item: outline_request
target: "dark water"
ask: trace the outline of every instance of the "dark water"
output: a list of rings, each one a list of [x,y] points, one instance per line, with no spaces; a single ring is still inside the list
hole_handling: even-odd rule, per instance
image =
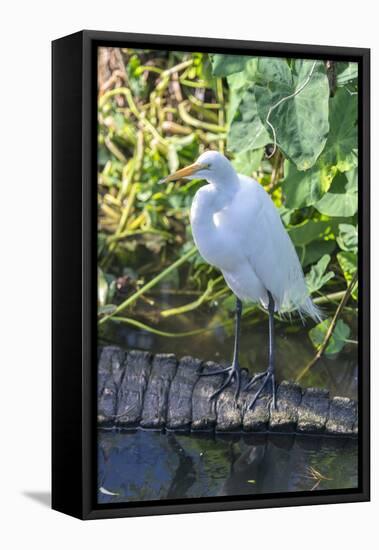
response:
[[[238,436],[192,435],[138,431],[134,432],[100,431],[98,441],[99,463],[98,496],[101,503],[246,494],[263,494],[276,492],[352,488],[357,487],[357,444],[355,440],[282,435]],[[203,359],[229,363],[232,354],[233,338],[232,330],[217,329],[200,335],[183,338],[165,338],[120,324],[109,323],[102,337],[103,342],[117,344],[127,349],[137,348],[159,352],[173,352],[179,357],[189,354]],[[332,394],[357,398],[357,346],[349,343],[338,356],[322,359],[301,381],[301,385],[328,388]],[[315,353],[308,336],[310,325],[304,327],[294,324],[278,324],[276,337],[277,381],[294,379]],[[265,370],[267,359],[267,326],[265,322],[252,326],[244,319],[242,328],[241,351],[241,365],[252,373]],[[208,325],[212,311],[201,309],[176,317],[164,324],[160,323],[157,329],[175,332],[192,330]],[[350,338],[355,338],[354,330]]]
[[[148,500],[255,494],[264,494],[293,491],[353,488],[357,487],[357,442],[352,439],[321,438],[301,436],[272,435],[226,436],[194,435],[154,432],[138,430],[134,432],[99,431],[99,460],[98,503],[110,503]]]

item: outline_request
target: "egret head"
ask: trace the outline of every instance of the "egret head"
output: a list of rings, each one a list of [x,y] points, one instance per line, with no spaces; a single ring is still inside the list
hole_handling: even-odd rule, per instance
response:
[[[230,161],[222,154],[216,151],[207,151],[198,157],[195,163],[179,170],[160,181],[160,183],[166,183],[184,178],[185,179],[206,179],[208,182],[217,184],[226,181],[233,182],[236,175],[236,173]]]

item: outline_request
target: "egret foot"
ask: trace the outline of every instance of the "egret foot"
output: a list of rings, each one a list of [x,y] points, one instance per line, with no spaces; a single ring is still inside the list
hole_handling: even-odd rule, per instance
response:
[[[258,380],[263,380],[261,385],[248,406],[248,409],[253,409],[254,405],[264,389],[270,382],[271,386],[271,393],[272,397],[271,402],[271,408],[276,409],[276,395],[275,372],[275,358],[274,335],[274,322],[275,302],[270,291],[267,290],[268,300],[269,324],[269,347],[268,368],[264,373],[256,374],[248,383],[244,388],[244,390],[250,390]]]
[[[227,376],[220,388],[211,395],[210,398],[211,400],[215,398],[227,387],[235,380],[236,384],[235,398],[237,401],[241,388],[241,369],[238,362],[234,362],[231,366],[211,372],[199,373],[199,376],[212,376],[222,374],[227,374]]]
[[[250,390],[255,384],[258,380],[263,380],[260,387],[255,394],[252,400],[248,406],[249,411],[253,408],[255,404],[265,387],[269,384],[271,385],[271,408],[276,409],[276,392],[275,375],[273,367],[269,367],[264,373],[256,374],[248,383],[244,388],[245,392],[246,391]]]
[[[241,300],[236,297],[235,324],[235,334],[233,358],[231,366],[212,372],[200,373],[200,376],[210,376],[220,374],[227,374],[227,376],[220,388],[211,395],[209,399],[214,399],[231,383],[235,380],[236,383],[235,400],[238,398],[241,387],[241,369],[239,363],[239,352],[240,330],[242,311],[243,306]]]

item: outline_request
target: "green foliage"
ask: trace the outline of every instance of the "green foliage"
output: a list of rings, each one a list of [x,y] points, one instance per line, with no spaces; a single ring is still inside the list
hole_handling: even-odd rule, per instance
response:
[[[348,172],[343,173],[337,172],[337,174],[333,180],[329,191],[323,195],[319,201],[313,205],[322,214],[332,217],[343,217],[347,218],[353,216],[358,211],[358,196],[357,173],[356,169],[353,169]]]
[[[353,84],[357,82],[358,74],[358,64],[354,62],[349,62],[345,63],[341,62],[342,63],[338,63],[337,86],[344,86],[351,83]]]
[[[313,166],[324,147],[329,128],[328,117],[328,82],[323,63],[317,62],[312,75],[307,85],[296,95],[297,90],[304,85],[308,78],[314,62],[307,60],[296,60],[291,69],[285,60],[280,60],[281,70],[272,75],[265,67],[273,65],[268,58],[260,63],[259,67],[264,64],[264,70],[260,70],[255,94],[261,119],[265,121],[273,105],[278,105],[271,113],[270,122],[276,130],[277,140],[278,145],[286,156],[296,165],[299,170],[305,170]],[[292,95],[295,96],[279,104],[279,101]]]
[[[244,70],[246,64],[251,58],[247,56],[225,55],[221,54],[215,54],[211,56],[212,70],[215,76],[226,76]]]
[[[353,252],[356,256],[358,249],[358,234],[357,227],[353,225],[349,224],[339,224],[339,236],[337,237],[337,241],[341,250],[346,251]]]
[[[335,166],[342,172],[349,170],[357,166],[357,130],[356,126],[357,120],[357,95],[352,93],[344,87],[340,87],[330,101],[330,129],[325,148],[325,161],[329,164]]]
[[[295,246],[304,246],[312,244],[313,242],[321,239],[325,239],[330,233],[332,229],[331,222],[329,221],[309,219],[302,223],[294,226],[289,226],[288,232]]]
[[[343,294],[357,269],[358,158],[357,153],[357,64],[348,62],[328,62],[215,54],[123,49],[112,60],[109,71],[100,76],[98,151],[98,256],[99,260],[98,295],[99,315],[103,319],[127,300],[129,321],[137,326],[155,325],[158,331],[163,318],[174,318],[195,309],[213,311],[213,305],[222,304],[218,315],[227,327],[232,327],[229,316],[234,308],[234,299],[218,271],[210,266],[196,253],[190,253],[193,245],[188,213],[194,195],[201,185],[200,181],[178,182],[162,187],[157,183],[172,171],[191,163],[205,150],[214,149],[226,153],[238,172],[256,178],[271,195],[299,255],[310,291],[331,315],[337,305],[327,297]],[[342,349],[340,336],[347,333],[345,321],[340,320],[327,350]],[[174,294],[178,302],[170,308],[157,298],[159,288]],[[325,321],[313,329],[312,339],[318,346],[329,325]],[[252,306],[244,311],[259,318],[259,306]],[[189,254],[185,262],[176,264],[185,254]],[[157,289],[147,284],[158,280]],[[353,297],[357,298],[358,289],[354,288]]]
[[[327,166],[318,164],[306,171],[299,171],[290,161],[286,160],[284,164],[284,178],[282,182],[282,188],[286,198],[286,205],[288,208],[295,209],[313,205],[319,202],[330,185],[331,179],[330,171]]]
[[[334,277],[334,273],[331,271],[325,272],[329,264],[331,259],[330,255],[325,254],[316,264],[312,266],[309,272],[306,277],[306,281],[308,289],[311,294],[320,289],[331,279]]]
[[[346,340],[350,337],[350,327],[342,320],[338,320],[328,344],[324,353],[327,355],[334,355],[340,352],[346,344]],[[309,331],[309,335],[312,342],[316,349],[319,349],[324,340],[331,323],[331,317],[323,321],[314,327]]]
[[[230,128],[228,143],[229,150],[241,152],[264,146],[273,141],[272,129],[268,122],[275,128],[277,143],[285,155],[294,162],[298,169],[303,170],[310,168],[316,161],[325,145],[329,129],[328,115],[329,103],[329,88],[324,66],[320,61],[316,63],[306,60],[297,60],[290,66],[285,59],[267,58],[257,58],[255,65],[247,64],[245,60],[239,64],[235,62],[234,67],[244,67],[244,78],[229,80],[229,85],[235,88],[238,103]],[[222,74],[222,68],[226,69],[223,75],[230,74],[228,62],[224,64],[218,55],[217,74]],[[305,86],[311,72],[312,77]]]
[[[238,173],[243,174],[249,176],[259,168],[260,166],[263,154],[263,149],[257,149],[255,150],[251,150],[237,154],[236,154],[232,163],[234,167]]]
[[[305,251],[302,257],[302,263],[304,269],[311,264],[317,262],[320,258],[326,254],[331,255],[334,251],[336,244],[332,238],[328,240],[315,240],[311,242],[305,247]]]
[[[258,113],[258,107],[255,95],[253,92],[254,88],[248,88],[244,92],[235,114],[233,118],[228,136],[228,147],[233,152],[242,153],[254,149],[262,148],[270,142],[270,136],[263,123]]]
[[[342,251],[337,254],[337,259],[345,278],[346,282],[349,284],[353,278],[357,270],[357,256],[355,252]],[[358,299],[358,290],[356,285],[352,293],[353,298],[356,300]]]

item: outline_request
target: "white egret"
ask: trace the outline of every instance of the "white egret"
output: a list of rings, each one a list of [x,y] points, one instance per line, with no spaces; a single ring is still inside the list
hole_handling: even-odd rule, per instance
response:
[[[263,381],[249,406],[252,408],[265,386],[271,383],[272,405],[276,405],[274,330],[274,313],[295,310],[316,320],[320,320],[319,310],[312,302],[307,289],[302,268],[293,244],[282,223],[279,213],[269,195],[259,183],[251,178],[237,173],[229,160],[217,151],[207,151],[201,155],[195,163],[178,171],[164,179],[164,183],[183,178],[187,179],[200,178],[209,182],[198,190],[192,202],[190,220],[195,243],[203,259],[221,271],[227,284],[236,296],[235,342],[232,365],[216,372],[228,374],[219,390],[211,396],[215,397],[235,379],[237,398],[241,384],[241,371],[239,361],[240,322],[242,313],[242,303],[246,301],[259,302],[269,311],[269,334],[268,367],[265,372],[255,375],[245,388],[251,388],[259,380]]]

